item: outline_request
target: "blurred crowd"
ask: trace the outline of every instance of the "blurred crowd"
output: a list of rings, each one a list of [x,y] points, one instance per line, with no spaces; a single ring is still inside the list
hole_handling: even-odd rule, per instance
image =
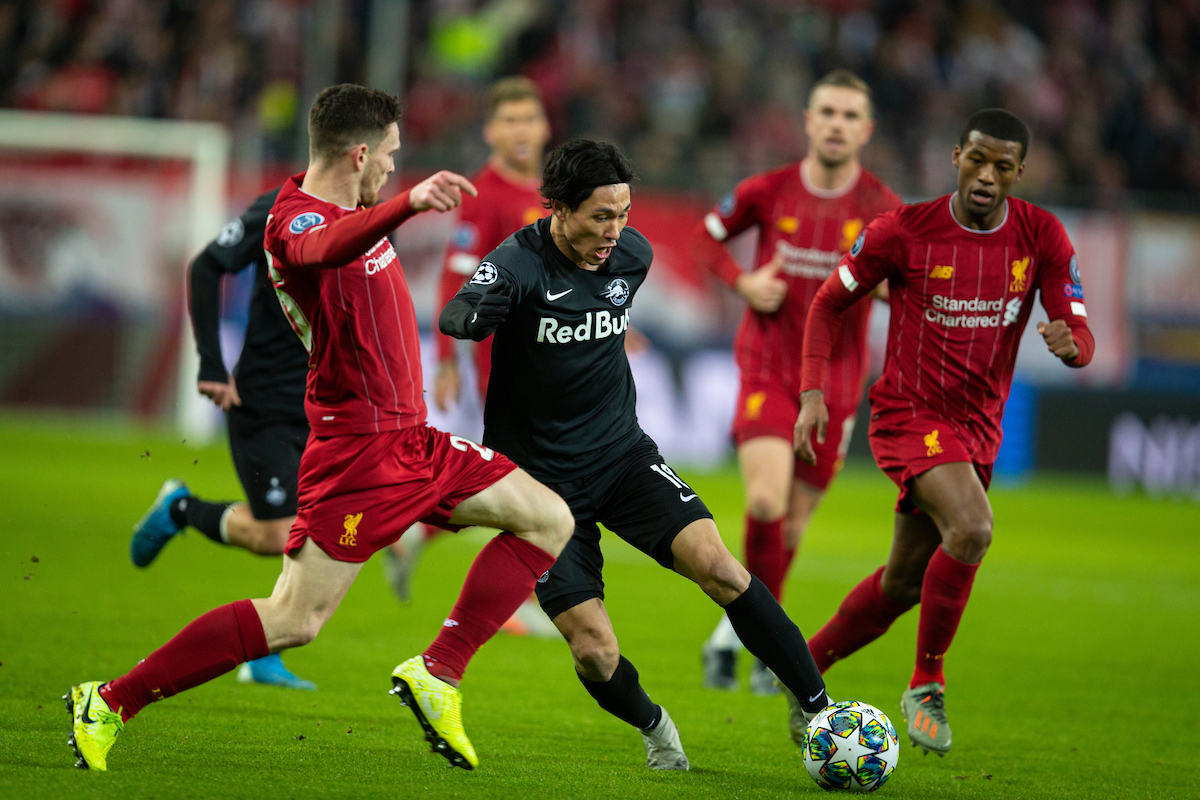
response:
[[[1003,105],[1028,120],[1035,134],[1022,194],[1046,201],[1112,206],[1128,201],[1186,203],[1186,192],[1200,189],[1200,0],[438,0],[409,3],[405,75],[405,156],[411,164],[472,168],[482,161],[480,88],[498,75],[521,72],[536,80],[545,94],[557,139],[584,134],[616,140],[632,155],[644,182],[719,194],[745,175],[798,157],[805,148],[802,113],[809,84],[827,70],[843,65],[860,73],[874,89],[878,126],[867,164],[898,190],[918,197],[943,192],[950,181],[949,152],[968,113],[983,106]],[[6,107],[222,121],[234,132],[239,161],[294,162],[302,149],[306,59],[331,60],[336,80],[363,82],[370,71],[372,0],[10,0],[0,6],[0,104]],[[321,50],[310,27],[332,17],[317,12],[333,3],[339,30]]]

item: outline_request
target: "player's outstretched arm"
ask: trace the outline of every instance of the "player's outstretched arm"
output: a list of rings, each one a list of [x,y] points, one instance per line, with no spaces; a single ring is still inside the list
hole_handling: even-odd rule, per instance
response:
[[[343,216],[327,225],[312,228],[297,236],[282,238],[284,261],[293,266],[315,268],[337,268],[363,255],[382,238],[415,214],[430,209],[441,211],[451,210],[461,202],[463,191],[473,196],[477,194],[475,187],[465,178],[454,173],[441,171],[396,197],[367,209]]]

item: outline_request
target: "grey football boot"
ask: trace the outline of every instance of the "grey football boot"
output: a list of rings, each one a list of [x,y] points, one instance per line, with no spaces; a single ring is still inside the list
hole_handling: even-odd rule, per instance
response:
[[[643,736],[647,759],[647,767],[653,770],[663,770],[686,771],[690,766],[688,759],[682,747],[678,730],[666,709],[660,706],[661,717],[657,725],[650,729],[639,729]]]
[[[952,736],[945,712],[944,685],[937,683],[929,683],[918,687],[907,689],[903,694],[901,700],[901,710],[906,722],[908,736],[914,747],[919,746],[927,753],[934,752],[943,757],[951,748]]]

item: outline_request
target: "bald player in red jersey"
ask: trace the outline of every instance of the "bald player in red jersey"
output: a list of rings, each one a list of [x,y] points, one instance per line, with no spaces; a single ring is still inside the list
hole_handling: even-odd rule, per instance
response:
[[[802,407],[795,430],[797,453],[809,463],[820,463],[819,447],[830,418],[822,398],[838,328],[848,309],[881,281],[889,282],[891,315],[884,372],[869,392],[871,407],[870,443],[878,465],[900,487],[893,542],[887,563],[852,590],[832,619],[808,642],[821,671],[883,634],[898,616],[920,602],[916,666],[901,703],[912,745],[943,754],[951,748],[951,731],[945,716],[943,662],[965,608],[977,569],[992,539],[993,516],[986,493],[1002,437],[1001,420],[1022,333],[1031,313],[1036,292],[1050,321],[1037,324],[1049,350],[1071,368],[1088,364],[1094,349],[1074,250],[1060,221],[1049,212],[1008,195],[1021,175],[1030,134],[1022,121],[1000,108],[973,114],[952,154],[959,180],[956,194],[886,213],[869,226],[819,292],[810,312],[803,348]]]
[[[446,252],[440,281],[437,308],[439,313],[475,272],[483,258],[512,234],[549,214],[539,191],[544,150],[550,138],[550,129],[536,84],[524,77],[514,76],[496,81],[487,91],[488,118],[484,126],[484,139],[492,151],[488,162],[471,180],[480,192],[477,198],[464,198],[458,222]],[[435,331],[439,364],[435,385],[435,403],[443,412],[460,399],[462,383],[456,356],[457,340]],[[480,395],[485,398],[490,368],[491,341],[489,337],[473,347]]]
[[[859,157],[873,130],[869,86],[854,74],[840,69],[814,83],[804,118],[811,148],[803,161],[746,179],[704,219],[692,236],[697,258],[749,303],[734,344],[741,380],[733,431],[745,493],[745,566],[780,600],[786,575],[807,524],[843,461],[869,367],[867,336],[871,303],[868,298],[850,308],[834,347],[827,386],[832,424],[815,467],[797,459],[792,447],[793,428],[799,409],[801,350],[805,321],[814,295],[867,224],[879,214],[900,205],[901,200],[876,177],[861,168]],[[736,689],[736,654],[742,646],[724,616],[704,647],[705,686]],[[758,228],[756,270],[745,274],[722,243],[752,227]],[[775,694],[774,677],[756,660],[749,684],[757,694]]]
[[[409,217],[426,209],[449,211],[475,188],[463,177],[442,171],[388,202],[378,203],[378,192],[394,168],[394,155],[399,149],[399,102],[383,92],[343,83],[320,92],[309,113],[310,169],[288,180],[278,194],[263,236],[270,276],[286,315],[311,355],[304,406],[312,430],[299,466],[297,518],[286,546],[282,573],[269,598],[239,601],[204,614],[121,677],[104,684],[93,681],[74,686],[66,699],[73,718],[72,744],[82,767],[105,770],[107,753],[126,722],[148,704],[211,680],[247,661],[312,641],[336,609],[367,559],[419,519],[453,529],[477,524],[504,530],[482,549],[469,571],[457,603],[431,646],[392,671],[393,691],[414,713],[433,747],[454,765],[470,769],[479,762],[461,724],[461,699],[456,688],[469,659],[523,601],[571,536],[575,524],[565,501],[493,450],[426,426],[416,318],[402,268],[386,235]],[[481,304],[474,315],[485,324],[489,311]]]

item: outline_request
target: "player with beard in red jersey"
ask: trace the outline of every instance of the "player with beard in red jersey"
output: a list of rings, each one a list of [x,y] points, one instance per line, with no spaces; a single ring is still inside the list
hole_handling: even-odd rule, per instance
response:
[[[1030,133],[1019,119],[1003,109],[986,109],[971,116],[952,155],[958,172],[957,193],[883,214],[868,227],[814,299],[804,337],[801,411],[795,426],[796,451],[807,463],[820,463],[819,446],[827,437],[829,414],[823,400],[833,345],[847,310],[881,281],[888,281],[891,311],[884,373],[871,389],[870,443],[877,463],[899,487],[894,536],[887,563],[855,587],[809,645],[821,671],[883,634],[897,617],[920,602],[915,670],[901,703],[912,745],[944,755],[953,741],[945,712],[943,663],[969,597],[976,572],[992,540],[993,518],[986,492],[1002,438],[1001,421],[1021,337],[1037,293],[1050,321],[1037,324],[1049,350],[1071,368],[1089,364],[1094,349],[1074,250],[1060,221],[1047,211],[1008,195],[1023,171]]]
[[[697,226],[692,238],[695,256],[747,301],[749,305],[737,334],[735,352],[742,380],[732,429],[745,493],[745,566],[780,600],[787,573],[808,522],[840,467],[849,443],[868,368],[867,337],[871,300],[856,303],[849,311],[834,346],[826,391],[831,413],[830,431],[815,467],[796,459],[792,444],[793,427],[799,410],[801,347],[806,317],[814,295],[869,221],[902,202],[878,178],[861,168],[860,155],[873,130],[870,88],[850,71],[836,70],[814,83],[804,117],[810,150],[804,160],[746,179]],[[736,656],[742,645],[724,615],[703,648],[706,687],[736,689]],[[722,243],[753,226],[759,229],[755,271],[744,273]],[[756,659],[749,682],[756,695],[777,693],[773,675]]]
[[[386,235],[414,214],[429,209],[448,212],[476,190],[464,177],[442,171],[389,201],[378,203],[378,192],[394,169],[394,155],[399,149],[399,101],[383,92],[343,83],[320,92],[309,113],[310,162],[308,171],[287,180],[277,197],[263,235],[270,275],[283,309],[310,355],[305,402],[311,433],[299,466],[297,517],[286,546],[282,573],[270,597],[231,603],[199,617],[125,675],[107,683],[92,681],[74,686],[66,697],[78,766],[104,770],[108,752],[126,722],[148,704],[211,680],[247,661],[311,642],[335,611],[366,560],[418,520],[453,529],[477,524],[503,530],[476,557],[452,611],[427,651],[400,664],[392,673],[393,692],[414,712],[430,744],[453,765],[471,769],[479,762],[462,726],[458,684],[470,658],[526,598],[573,533],[574,520],[564,501],[496,451],[427,426],[415,313],[402,268]],[[481,303],[467,325],[484,325],[504,311]]]
[[[483,258],[510,235],[547,215],[539,190],[543,156],[551,132],[538,88],[529,78],[512,75],[494,82],[487,90],[485,101],[488,114],[483,130],[484,139],[492,152],[486,165],[470,178],[480,196],[463,198],[459,219],[448,245],[441,274],[436,308],[439,313],[475,272]],[[411,574],[428,538],[435,530],[417,524],[384,553],[383,566],[386,578],[401,602],[409,599]],[[450,412],[462,399],[463,383],[457,359],[457,341],[434,330],[439,362],[435,380],[434,401],[439,412]],[[528,599],[502,628],[506,633],[559,639],[558,631],[542,611],[535,598]],[[471,345],[480,400],[486,396],[491,360],[492,338]],[[469,438],[482,435],[482,412],[473,420],[468,412],[446,427]]]

